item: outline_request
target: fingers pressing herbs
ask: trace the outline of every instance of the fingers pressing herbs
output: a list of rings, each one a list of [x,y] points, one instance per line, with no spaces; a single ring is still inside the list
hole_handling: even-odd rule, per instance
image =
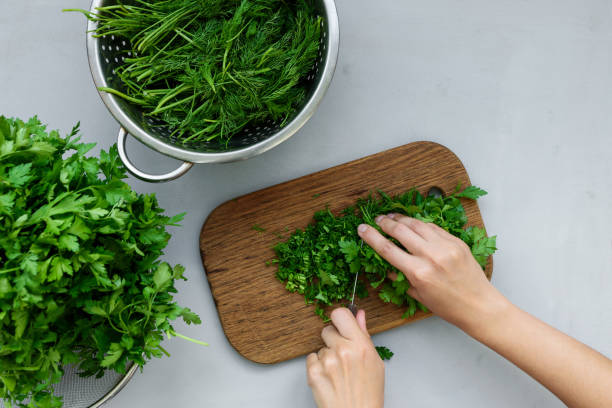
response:
[[[445,197],[423,196],[416,188],[392,197],[383,192],[360,199],[337,215],[326,209],[316,212],[312,223],[302,230],[296,230],[285,242],[279,242],[274,248],[277,257],[270,262],[278,267],[276,275],[289,291],[302,294],[308,303],[314,304],[316,313],[326,320],[325,306],[349,301],[352,294],[355,273],[364,272],[357,285],[357,296],[367,297],[367,285],[377,289],[380,299],[406,308],[404,317],[413,316],[417,310],[429,310],[407,292],[417,295],[403,271],[423,269],[424,265],[423,255],[437,253],[451,244],[439,246],[440,242],[461,243],[478,263],[483,270],[488,258],[496,249],[496,238],[487,236],[483,228],[472,226],[466,228],[467,216],[460,199],[475,199],[487,193],[476,187],[471,186]],[[361,245],[362,236],[369,245]],[[389,273],[394,274],[394,280],[388,278]]]

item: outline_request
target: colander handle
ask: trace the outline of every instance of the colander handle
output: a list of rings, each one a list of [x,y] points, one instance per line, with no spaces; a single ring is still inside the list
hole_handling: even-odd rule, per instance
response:
[[[173,180],[185,174],[194,164],[190,162],[183,162],[181,166],[175,170],[166,174],[156,175],[146,173],[136,168],[129,158],[126,151],[126,143],[128,132],[121,126],[118,136],[118,144],[117,142],[119,156],[128,171],[136,177],[147,182],[164,182]]]

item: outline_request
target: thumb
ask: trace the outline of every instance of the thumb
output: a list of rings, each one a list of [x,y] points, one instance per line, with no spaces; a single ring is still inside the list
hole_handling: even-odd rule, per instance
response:
[[[368,336],[369,336],[369,334],[367,330],[366,321],[366,317],[365,310],[361,309],[357,312],[356,318],[358,325],[363,332]]]

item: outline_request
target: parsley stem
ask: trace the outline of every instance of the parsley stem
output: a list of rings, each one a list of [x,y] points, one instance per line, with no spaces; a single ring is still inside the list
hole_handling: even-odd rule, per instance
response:
[[[109,315],[107,318],[110,326],[116,331],[120,333],[126,334],[129,332],[122,330],[121,330],[114,325]]]
[[[201,345],[206,346],[210,345],[209,344],[205,342],[197,340],[181,334],[173,330],[170,330],[166,332],[169,338],[173,337],[172,336],[181,338],[188,341]]]
[[[158,345],[158,349],[163,352],[166,356],[170,357],[170,353],[166,350],[160,345]]]

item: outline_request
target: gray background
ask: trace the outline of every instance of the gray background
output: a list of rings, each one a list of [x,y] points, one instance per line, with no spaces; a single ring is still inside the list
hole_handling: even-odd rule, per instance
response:
[[[186,265],[189,282],[180,284],[178,300],[198,312],[205,322],[200,327],[177,327],[182,333],[211,342],[208,349],[179,340],[165,341],[173,357],[151,362],[109,406],[114,407],[309,407],[314,404],[307,386],[303,358],[267,367],[246,361],[231,348],[222,331],[198,254],[198,237],[201,224],[213,208],[227,199],[338,164],[416,140],[432,140],[446,145],[462,159],[474,183],[491,192],[479,203],[488,231],[499,236],[493,283],[517,305],[610,356],[612,352],[612,241],[610,230],[612,223],[612,7],[609,0],[337,0],[341,26],[341,50],[335,78],[318,112],[296,136],[273,150],[248,161],[222,165],[198,165],[180,180],[156,186],[131,179],[130,183],[141,192],[157,192],[162,205],[172,213],[188,211],[184,226],[175,230],[165,259]],[[0,5],[0,113],[24,118],[37,114],[52,127],[66,132],[80,119],[85,138],[107,149],[114,141],[119,127],[104,107],[90,79],[85,47],[85,19],[79,14],[61,14],[61,7],[89,7],[88,0],[1,0]],[[557,399],[508,362],[437,317],[375,336],[375,342],[389,346],[397,354],[387,366],[386,406],[454,407],[560,407]],[[170,170],[177,165],[133,141],[128,147],[136,162],[150,171]]]

